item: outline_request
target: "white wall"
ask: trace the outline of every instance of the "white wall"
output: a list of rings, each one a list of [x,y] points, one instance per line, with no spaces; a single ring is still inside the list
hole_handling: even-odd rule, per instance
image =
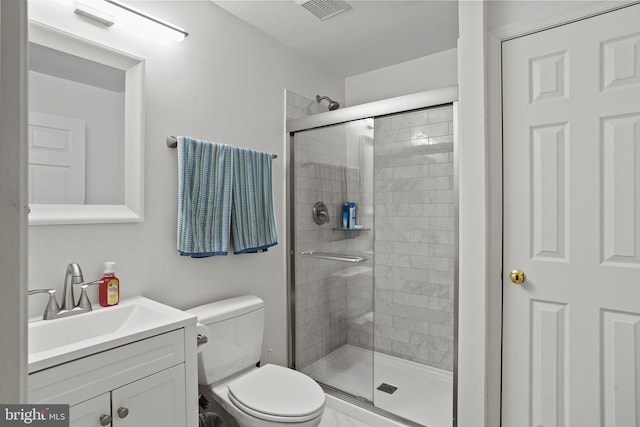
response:
[[[591,0],[586,1],[582,0],[574,0],[568,1],[564,0],[544,1],[521,0],[517,1],[509,0],[511,1],[487,1],[487,10],[485,24],[488,29],[496,29],[501,27],[517,25],[523,25],[548,19],[560,18],[587,9],[614,3],[613,1]]]
[[[458,83],[457,64],[457,50],[455,48],[405,62],[345,78],[345,106],[351,106],[374,101],[455,85]]]
[[[116,274],[120,277],[122,297],[144,295],[179,308],[187,308],[217,299],[248,293],[260,296],[266,303],[265,357],[268,347],[273,347],[273,362],[286,364],[286,332],[285,181],[284,130],[285,87],[311,98],[317,93],[344,94],[344,83],[342,79],[307,62],[279,43],[207,1],[172,1],[138,2],[137,7],[186,29],[191,35],[181,43],[163,44],[125,33],[115,25],[107,30],[79,18],[70,11],[56,8],[58,0],[32,0],[29,12],[50,25],[61,26],[68,31],[94,38],[124,51],[146,59],[145,223],[136,224],[30,227],[29,273],[31,287],[53,286],[61,292],[65,266],[70,262],[79,262],[88,280],[100,276],[103,261],[116,260]],[[273,188],[280,243],[266,253],[197,259],[178,256],[176,249],[177,175],[177,153],[165,145],[166,135],[187,135],[272,152],[280,156],[274,161]],[[30,315],[41,314],[45,301],[31,297]]]
[[[26,381],[27,327],[25,319],[27,276],[26,255],[27,251],[26,186],[27,152],[26,147],[27,127],[26,90],[27,86],[26,11],[26,1],[1,1],[0,6],[0,43],[2,47],[0,59],[0,140],[0,267],[0,288],[2,292],[0,299],[0,369],[0,403],[23,403],[26,399]]]
[[[485,417],[486,345],[486,327],[485,323],[486,307],[486,247],[486,203],[485,136],[484,39],[484,2],[469,2],[459,3],[459,23],[460,33],[458,45],[459,59],[459,128],[458,143],[459,221],[459,251],[458,344],[458,426],[463,427],[481,426]]]

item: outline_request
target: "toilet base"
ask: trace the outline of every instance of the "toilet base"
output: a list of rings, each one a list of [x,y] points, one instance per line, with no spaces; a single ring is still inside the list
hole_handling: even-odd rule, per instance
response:
[[[234,417],[219,403],[217,399],[213,394],[212,389],[208,386],[198,385],[198,389],[199,393],[203,395],[209,403],[209,406],[205,409],[200,408],[200,413],[207,412],[213,412],[220,416],[223,419],[225,427],[240,427]]]

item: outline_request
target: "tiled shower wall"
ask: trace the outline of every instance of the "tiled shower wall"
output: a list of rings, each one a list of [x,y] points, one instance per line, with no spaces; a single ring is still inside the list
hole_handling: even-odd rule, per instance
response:
[[[453,111],[451,106],[376,118],[375,123],[375,342],[376,350],[450,371],[453,366],[453,296],[455,243],[454,236],[453,129]]]
[[[286,92],[286,119],[293,119],[328,111],[327,106],[305,97],[287,89]]]

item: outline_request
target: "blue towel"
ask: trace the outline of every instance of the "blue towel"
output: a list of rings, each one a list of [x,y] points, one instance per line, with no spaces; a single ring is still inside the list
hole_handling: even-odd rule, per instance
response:
[[[233,147],[233,186],[232,217],[231,224],[233,244],[235,254],[264,252],[270,247],[278,244],[277,230],[273,203],[272,184],[272,154],[243,148]]]
[[[178,165],[179,179],[177,241],[178,252],[182,255],[198,258],[227,254],[229,245],[232,180],[232,158],[233,154],[231,146],[180,136],[178,140]]]

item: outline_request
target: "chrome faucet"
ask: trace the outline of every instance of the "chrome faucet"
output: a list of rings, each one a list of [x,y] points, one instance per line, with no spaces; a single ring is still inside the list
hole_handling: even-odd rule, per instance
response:
[[[75,308],[75,296],[74,289],[73,285],[77,284],[81,284],[84,280],[81,268],[77,263],[70,263],[67,267],[65,275],[63,290],[61,310],[70,310]],[[69,290],[67,287],[67,283],[69,280],[71,278]]]
[[[72,263],[67,266],[64,282],[62,301],[62,306],[58,305],[56,297],[56,291],[53,289],[37,289],[28,291],[29,295],[41,293],[49,293],[49,299],[43,315],[43,320],[49,320],[88,312],[92,311],[92,306],[86,292],[89,286],[102,283],[101,279],[90,282],[83,283],[83,276],[79,264]],[[74,285],[79,285],[81,288],[81,293],[77,303],[75,299]],[[68,281],[70,285],[68,288]]]

